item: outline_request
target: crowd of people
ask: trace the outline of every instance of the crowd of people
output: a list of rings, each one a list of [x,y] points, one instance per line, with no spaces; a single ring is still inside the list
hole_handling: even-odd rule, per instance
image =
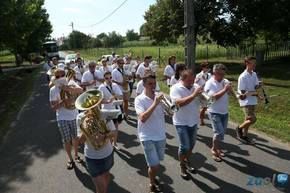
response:
[[[160,88],[157,79],[156,65],[152,60],[152,56],[145,56],[143,62],[138,57],[133,60],[131,54],[123,57],[117,57],[114,53],[109,57],[101,58],[99,62],[93,61],[85,62],[78,52],[76,59],[66,64],[59,63],[57,57],[52,58],[45,66],[50,90],[49,98],[51,107],[56,113],[57,124],[68,159],[66,165],[67,169],[73,169],[75,162],[84,162],[78,153],[78,148],[84,148],[84,157],[87,169],[95,185],[96,192],[103,193],[107,192],[110,179],[110,170],[114,164],[113,151],[119,151],[118,140],[118,125],[124,120],[130,119],[128,111],[130,105],[134,106],[137,116],[137,134],[144,152],[144,156],[148,166],[148,175],[150,192],[158,192],[162,191],[157,177],[160,163],[164,158],[166,142],[166,126],[165,121],[166,111],[164,103],[165,93],[160,92]],[[172,117],[173,124],[176,128],[177,135],[179,139],[179,146],[177,154],[179,158],[180,176],[185,179],[189,179],[189,173],[194,173],[195,169],[191,162],[193,149],[196,143],[198,128],[204,124],[207,111],[213,132],[211,153],[214,161],[221,162],[225,154],[221,147],[227,127],[229,114],[228,112],[229,98],[232,95],[237,98],[245,113],[244,122],[236,127],[237,138],[244,143],[255,143],[248,136],[249,127],[256,122],[255,109],[259,96],[256,91],[262,85],[254,71],[256,61],[254,57],[245,57],[245,71],[238,77],[238,86],[235,91],[230,81],[225,78],[226,67],[222,64],[215,64],[211,70],[207,62],[203,62],[200,66],[201,71],[195,76],[191,69],[187,69],[185,64],[177,62],[175,56],[168,57],[168,63],[164,69],[163,77],[157,77],[171,89],[169,94],[171,105],[176,107]],[[82,120],[90,115],[90,110],[81,111],[73,107],[77,96],[87,91],[98,89],[102,94],[103,98],[98,108],[109,110],[119,110],[119,114],[115,117],[104,121],[108,130],[106,134],[99,133],[95,140],[105,141],[103,146],[96,148],[89,143],[87,134],[81,128]],[[114,105],[117,100],[122,100],[122,105]],[[64,97],[64,93],[70,93],[73,97]],[[92,120],[88,119],[88,128],[94,124],[89,124]],[[134,104],[129,102],[134,97]],[[72,148],[75,152],[72,157]]]

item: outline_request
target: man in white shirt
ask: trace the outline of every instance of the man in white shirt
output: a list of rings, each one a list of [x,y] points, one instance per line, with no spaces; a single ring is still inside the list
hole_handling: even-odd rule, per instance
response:
[[[175,69],[174,66],[176,62],[176,57],[174,56],[170,56],[168,60],[168,64],[165,68],[164,71],[163,75],[164,73],[164,80],[166,80],[166,84],[170,87],[170,82],[172,75],[173,77],[175,73]]]
[[[216,64],[213,68],[213,77],[208,80],[205,84],[204,90],[209,96],[213,98],[214,103],[210,105],[208,110],[214,134],[213,137],[212,148],[211,150],[213,159],[218,162],[222,161],[222,158],[225,154],[221,151],[220,142],[224,140],[224,133],[227,128],[228,118],[228,98],[229,94],[233,93],[232,87],[230,82],[226,79],[224,79],[224,76],[226,68],[223,64]]]
[[[115,68],[112,72],[112,78],[113,82],[117,84],[119,86],[123,93],[123,105],[124,115],[127,120],[128,118],[128,107],[130,90],[129,87],[129,83],[123,67],[124,63],[124,61],[122,58],[118,58],[117,61],[117,68]],[[125,77],[125,81],[124,79]]]
[[[85,70],[83,66],[83,62],[81,58],[77,58],[76,61],[76,65],[74,69],[76,73],[75,80],[81,87],[81,83],[82,77],[83,75]]]
[[[85,88],[86,90],[98,88],[102,83],[103,81],[103,77],[100,71],[98,70],[96,70],[96,63],[95,61],[92,61],[88,64],[89,68],[90,69],[83,74],[81,83]]]
[[[99,90],[102,91],[103,94],[102,109],[113,109],[120,108],[113,105],[113,103],[114,101],[118,99],[123,98],[123,94],[121,90],[117,84],[112,82],[112,76],[111,72],[105,72],[104,77],[105,81],[101,86],[100,84]],[[115,125],[116,131],[115,130],[115,135],[112,142],[113,142],[113,147],[117,150],[119,150],[117,143],[118,133],[118,125],[121,120],[115,119],[113,119],[113,121]]]
[[[179,144],[180,142],[178,153],[180,163],[181,173],[181,177],[187,180],[189,176],[187,170],[194,172],[194,168],[190,167],[189,158],[192,153],[192,151],[196,142],[197,131],[199,122],[199,102],[197,97],[202,91],[202,87],[194,87],[194,76],[192,70],[189,69],[182,71],[180,81],[176,84],[170,88],[170,95],[172,102],[179,106],[179,110],[173,114],[173,123],[176,127],[179,138]]]
[[[101,59],[101,62],[102,66],[98,69],[101,71],[102,75],[103,77],[106,72],[112,72],[112,67],[107,64],[107,60],[108,59],[105,58]]]
[[[211,75],[209,72],[209,70],[208,63],[206,62],[202,62],[200,66],[201,66],[201,72],[197,74],[195,80],[195,84],[197,84],[202,87],[204,87],[207,81],[210,79]],[[207,109],[206,104],[202,103],[201,104],[200,117],[201,125],[205,125],[204,121],[205,113]]]
[[[68,158],[67,165],[67,169],[72,169],[74,166],[74,162],[71,153],[71,143],[73,144],[74,152],[74,159],[78,162],[82,162],[78,154],[78,142],[77,135],[76,118],[78,114],[78,109],[67,109],[66,106],[74,103],[74,99],[70,98],[61,99],[60,93],[62,89],[72,94],[79,94],[84,90],[72,81],[67,84],[69,85],[73,84],[75,87],[61,86],[56,85],[50,88],[50,103],[51,107],[56,113],[56,117],[63,144],[65,148]],[[64,77],[65,73],[63,69],[56,69],[54,72],[55,80],[56,82]]]
[[[142,79],[145,75],[145,70],[149,68],[150,70],[150,66],[151,56],[145,56],[144,61],[144,62],[139,65],[137,70],[136,73],[136,77],[138,81]]]
[[[159,169],[160,161],[164,159],[165,147],[166,143],[165,126],[165,120],[164,109],[160,102],[163,96],[164,95],[155,95],[156,76],[151,75],[143,77],[144,85],[145,89],[143,93],[135,98],[135,108],[138,118],[138,136],[141,142],[144,151],[145,157],[148,167],[148,174],[150,182],[150,192],[161,192],[160,187],[157,185],[159,184],[155,178]]]
[[[245,117],[244,122],[237,127],[236,130],[238,138],[239,138],[248,143],[253,143],[253,142],[248,136],[248,130],[250,126],[256,122],[255,107],[257,104],[257,99],[258,95],[256,94],[252,96],[247,96],[247,92],[254,92],[260,87],[262,83],[258,80],[256,73],[254,71],[256,63],[256,58],[254,57],[246,57],[245,59],[245,63],[246,67],[245,71],[239,76],[238,81],[238,93],[242,94],[238,97],[240,98],[239,102],[241,107],[244,109]]]

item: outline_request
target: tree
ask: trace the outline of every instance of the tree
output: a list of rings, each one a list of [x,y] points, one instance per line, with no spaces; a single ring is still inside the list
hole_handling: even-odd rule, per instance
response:
[[[117,47],[121,45],[124,41],[123,37],[119,34],[118,34],[114,31],[107,34],[109,35],[106,37],[104,37],[104,39],[103,43],[104,47]]]
[[[137,32],[135,33],[133,29],[132,30],[128,30],[126,33],[126,39],[129,41],[139,40],[139,36]]]
[[[1,0],[0,9],[0,42],[14,54],[16,61],[17,66],[22,63],[22,59],[27,56],[27,53],[34,51],[40,50],[45,39],[49,38],[50,34],[52,31],[52,27],[48,19],[48,15],[45,9],[43,8],[44,0]]]
[[[89,46],[89,42],[91,38],[87,35],[81,32],[77,31],[74,31],[70,33],[68,38],[69,48],[72,49],[77,49],[88,48]]]

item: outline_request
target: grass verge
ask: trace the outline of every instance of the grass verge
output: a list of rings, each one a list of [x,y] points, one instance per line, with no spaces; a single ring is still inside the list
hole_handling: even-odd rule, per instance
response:
[[[0,111],[1,122],[0,123],[0,143],[10,127],[10,125],[16,118],[18,113],[25,102],[31,94],[34,83],[36,79],[40,73],[41,67],[35,69],[23,70],[18,71],[0,75],[0,96],[1,100]]]

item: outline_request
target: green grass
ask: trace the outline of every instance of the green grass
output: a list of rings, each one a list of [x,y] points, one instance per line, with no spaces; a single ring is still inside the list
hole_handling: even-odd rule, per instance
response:
[[[1,119],[0,126],[0,141],[5,134],[9,130],[11,122],[16,119],[17,114],[27,99],[30,95],[35,81],[39,74],[40,68],[35,69],[23,70],[6,74],[0,74],[0,96],[1,100],[0,109],[0,115]]]
[[[290,142],[290,97],[289,99],[290,91],[290,81],[289,77],[290,69],[289,60],[284,61],[275,61],[269,62],[261,66],[257,66],[256,71],[260,73],[262,76],[264,84],[264,88],[269,98],[270,103],[266,106],[263,101],[260,101],[257,107],[257,122],[252,127],[284,142]],[[226,77],[232,81],[235,90],[237,87],[237,80],[239,75],[244,69],[242,63],[237,62],[233,63],[226,61],[221,63],[223,63],[227,66],[228,70]],[[239,106],[237,99],[231,96],[230,100],[229,115],[231,121],[235,123],[242,123],[244,115],[242,110]],[[169,89],[163,82],[159,80],[160,88],[162,92],[169,93]],[[158,69],[158,77],[162,76],[163,69]],[[211,65],[215,64],[210,62],[210,66]]]

